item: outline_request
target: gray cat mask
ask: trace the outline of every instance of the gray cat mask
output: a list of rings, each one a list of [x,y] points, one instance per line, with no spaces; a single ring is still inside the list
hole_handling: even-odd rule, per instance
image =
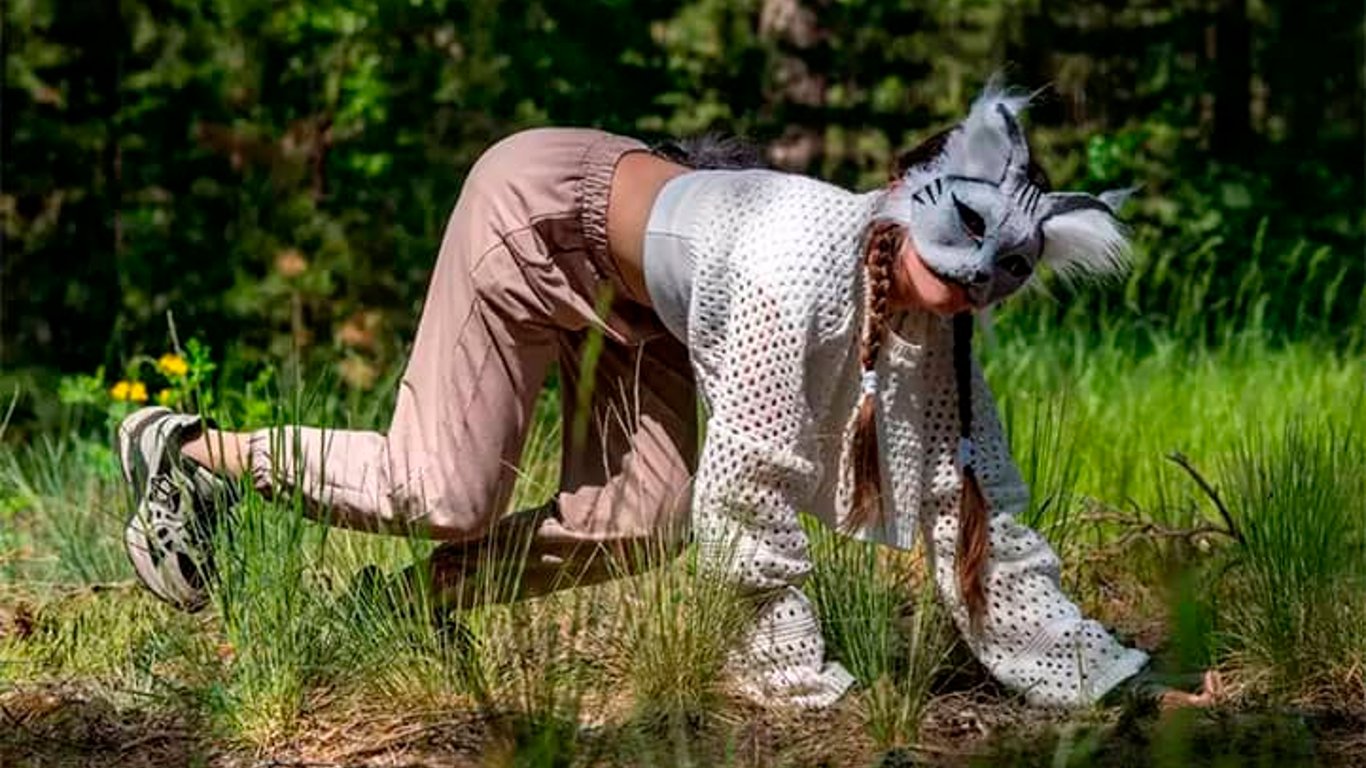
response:
[[[989,86],[973,105],[966,119],[941,137],[941,141],[909,167],[883,201],[878,216],[905,225],[924,263],[937,277],[964,287],[971,302],[979,308],[998,302],[1027,283],[1041,262],[1066,276],[1103,276],[1122,272],[1128,265],[1129,244],[1116,214],[1128,191],[1112,191],[1096,196],[1085,193],[1050,192],[1040,185],[1044,181],[1031,173],[1028,148],[1017,117],[1028,100]]]

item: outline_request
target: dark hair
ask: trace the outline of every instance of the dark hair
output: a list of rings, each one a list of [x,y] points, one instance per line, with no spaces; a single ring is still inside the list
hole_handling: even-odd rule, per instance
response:
[[[893,162],[891,173],[891,181],[899,180],[909,169],[926,164],[935,159],[943,150],[948,138],[956,128],[949,128],[936,133],[912,148],[897,155]],[[1052,191],[1051,180],[1043,167],[1031,157],[1026,166],[1026,177],[1031,184],[1038,187],[1045,193]]]
[[[685,138],[667,140],[653,146],[652,151],[658,156],[696,170],[738,170],[769,167],[761,147],[741,137],[713,132]]]
[[[978,629],[986,607],[986,586],[982,571],[990,552],[987,504],[976,473],[972,434],[973,420],[971,343],[974,319],[971,313],[965,312],[953,317],[953,360],[959,421],[959,437],[967,451],[967,456],[960,455],[961,486],[959,504],[959,526],[955,566],[960,592],[968,610],[969,620],[974,631]]]

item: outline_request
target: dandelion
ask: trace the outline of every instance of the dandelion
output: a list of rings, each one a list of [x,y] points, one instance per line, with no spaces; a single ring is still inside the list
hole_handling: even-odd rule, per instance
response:
[[[119,380],[110,390],[110,395],[114,400],[124,402],[135,402],[142,403],[147,401],[148,395],[145,384],[141,382],[130,382],[126,380]]]
[[[174,378],[183,377],[188,373],[189,367],[184,358],[179,355],[172,353],[165,353],[156,361],[156,367],[163,375]]]
[[[157,394],[156,399],[158,403],[163,406],[170,406],[175,399],[176,393],[174,389],[161,389]]]
[[[110,394],[113,399],[117,401],[128,401],[131,388],[131,384],[125,380],[120,380],[110,388]]]

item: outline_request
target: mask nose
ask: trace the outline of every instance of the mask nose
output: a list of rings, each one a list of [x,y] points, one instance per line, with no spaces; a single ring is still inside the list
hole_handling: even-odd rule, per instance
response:
[[[970,285],[979,286],[985,285],[991,281],[992,276],[990,270],[978,269],[972,272],[969,278]]]

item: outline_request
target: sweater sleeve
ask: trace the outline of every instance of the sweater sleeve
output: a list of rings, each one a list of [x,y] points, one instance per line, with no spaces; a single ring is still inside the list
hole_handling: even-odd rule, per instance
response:
[[[808,347],[812,342],[808,316],[799,305],[800,297],[769,289],[758,279],[733,284],[724,342],[705,387],[711,412],[693,495],[693,527],[705,567],[729,581],[754,607],[754,617],[731,655],[729,669],[743,694],[762,704],[815,708],[833,704],[853,681],[837,663],[825,663],[823,637],[812,605],[798,587],[812,566],[796,510],[808,504],[820,476],[821,459],[809,432],[812,421],[804,383]]]
[[[1060,560],[1044,537],[1015,519],[1029,505],[1029,493],[1012,458],[990,391],[978,366],[973,367],[974,428],[978,473],[991,518],[989,524],[990,555],[986,567],[987,607],[979,633],[970,629],[954,569],[958,530],[957,499],[960,484],[956,467],[941,452],[933,473],[935,487],[928,500],[934,508],[923,510],[922,521],[934,525],[929,535],[939,591],[974,654],[1001,683],[1025,696],[1031,704],[1051,706],[1084,706],[1096,702],[1119,683],[1137,673],[1148,662],[1146,653],[1120,645],[1098,622],[1086,618],[1060,588]]]

